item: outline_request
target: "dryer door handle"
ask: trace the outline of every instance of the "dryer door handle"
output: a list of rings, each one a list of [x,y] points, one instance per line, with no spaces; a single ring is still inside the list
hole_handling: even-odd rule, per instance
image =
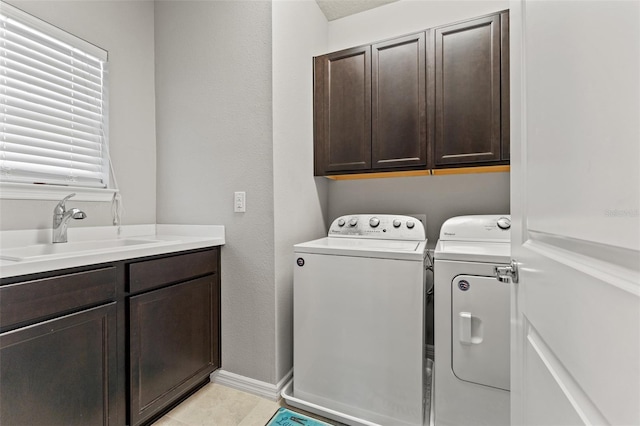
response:
[[[459,339],[462,344],[471,345],[472,343],[472,316],[470,312],[460,312],[459,315],[460,319],[459,326]]]

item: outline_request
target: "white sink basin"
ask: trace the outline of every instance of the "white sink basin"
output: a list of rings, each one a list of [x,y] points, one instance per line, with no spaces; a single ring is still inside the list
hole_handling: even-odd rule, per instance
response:
[[[23,261],[50,258],[69,257],[75,255],[80,255],[86,253],[93,253],[110,252],[147,244],[162,244],[166,242],[160,240],[146,239],[118,239],[85,241],[49,244],[42,244],[20,247],[4,249],[0,249],[0,259],[15,261]]]

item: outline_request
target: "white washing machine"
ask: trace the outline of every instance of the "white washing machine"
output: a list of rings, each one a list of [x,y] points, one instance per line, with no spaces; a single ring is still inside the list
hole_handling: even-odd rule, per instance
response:
[[[332,223],[327,237],[294,246],[296,264],[294,268],[294,372],[293,385],[284,389],[283,396],[288,403],[349,425],[423,425],[425,385],[425,274],[426,238],[423,224],[413,217],[393,215],[352,215],[338,218]]]
[[[510,424],[510,286],[496,280],[495,267],[508,265],[510,261],[510,215],[483,215],[479,216],[462,216],[449,219],[442,226],[434,257],[434,287],[435,295],[434,310],[435,380],[435,425],[440,426],[469,426],[478,425],[497,426]]]

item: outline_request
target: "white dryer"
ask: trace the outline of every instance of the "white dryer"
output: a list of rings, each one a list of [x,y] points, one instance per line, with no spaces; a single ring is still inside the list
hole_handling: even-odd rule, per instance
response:
[[[332,223],[327,237],[295,245],[294,288],[294,367],[293,390],[288,386],[282,395],[290,404],[351,425],[422,425],[424,418],[425,378],[425,275],[426,238],[423,224],[413,217],[384,215],[352,215],[338,218]]]
[[[435,425],[440,426],[471,426],[478,425],[497,426],[510,424],[510,286],[496,280],[495,267],[508,265],[510,261],[510,215],[480,215],[455,217],[448,220],[442,226],[434,257],[434,282],[435,408]]]

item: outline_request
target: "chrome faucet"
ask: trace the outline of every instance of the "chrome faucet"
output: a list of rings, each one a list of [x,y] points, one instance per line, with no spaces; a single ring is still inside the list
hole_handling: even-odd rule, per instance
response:
[[[77,208],[71,208],[70,210],[66,210],[65,203],[68,199],[76,195],[74,192],[61,200],[54,209],[53,216],[53,232],[52,243],[67,243],[67,233],[68,221],[72,218],[77,220],[86,218],[86,214]]]

